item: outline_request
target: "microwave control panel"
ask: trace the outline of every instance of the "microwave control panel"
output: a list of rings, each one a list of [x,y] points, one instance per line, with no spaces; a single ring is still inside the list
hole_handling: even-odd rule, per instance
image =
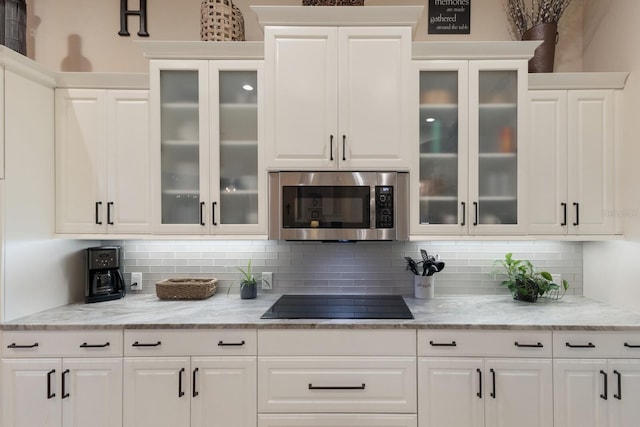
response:
[[[394,201],[393,186],[375,186],[376,207],[375,209],[376,219],[376,228],[394,228]]]

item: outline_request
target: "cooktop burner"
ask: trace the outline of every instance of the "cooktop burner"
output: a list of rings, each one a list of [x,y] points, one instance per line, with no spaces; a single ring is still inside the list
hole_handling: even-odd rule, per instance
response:
[[[413,319],[414,317],[401,296],[393,295],[283,295],[260,317],[264,319]]]

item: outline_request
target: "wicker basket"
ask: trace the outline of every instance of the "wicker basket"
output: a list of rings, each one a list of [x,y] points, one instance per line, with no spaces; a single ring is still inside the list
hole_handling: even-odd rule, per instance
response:
[[[202,0],[201,7],[201,40],[206,41],[244,41],[245,37],[243,16],[239,8],[233,4],[232,0]]]
[[[302,0],[302,5],[305,6],[364,6],[364,0]]]
[[[211,297],[215,292],[217,288],[217,279],[177,278],[173,278],[160,281],[156,283],[156,293],[159,299],[205,299]]]

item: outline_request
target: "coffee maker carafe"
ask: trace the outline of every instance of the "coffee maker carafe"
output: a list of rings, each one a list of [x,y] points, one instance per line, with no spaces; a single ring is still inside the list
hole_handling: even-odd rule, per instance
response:
[[[120,258],[121,248],[114,246],[105,246],[103,247],[93,247],[87,249],[87,277],[85,293],[85,302],[89,303],[105,301],[117,299],[124,297],[125,293],[125,283],[122,275],[120,271]]]

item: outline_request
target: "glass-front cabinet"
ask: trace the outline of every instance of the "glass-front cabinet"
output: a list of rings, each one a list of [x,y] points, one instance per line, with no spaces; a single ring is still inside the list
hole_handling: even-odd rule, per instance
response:
[[[414,62],[416,97],[416,123],[418,151],[412,170],[419,171],[412,177],[412,234],[446,234],[453,235],[482,234],[523,234],[522,169],[521,149],[522,103],[526,101],[526,61],[519,60],[435,61],[424,60]]]
[[[206,234],[262,234],[266,232],[264,216],[264,180],[261,173],[262,109],[260,104],[262,97],[262,63],[258,61],[151,60],[152,150],[154,170],[154,230],[161,233]]]

